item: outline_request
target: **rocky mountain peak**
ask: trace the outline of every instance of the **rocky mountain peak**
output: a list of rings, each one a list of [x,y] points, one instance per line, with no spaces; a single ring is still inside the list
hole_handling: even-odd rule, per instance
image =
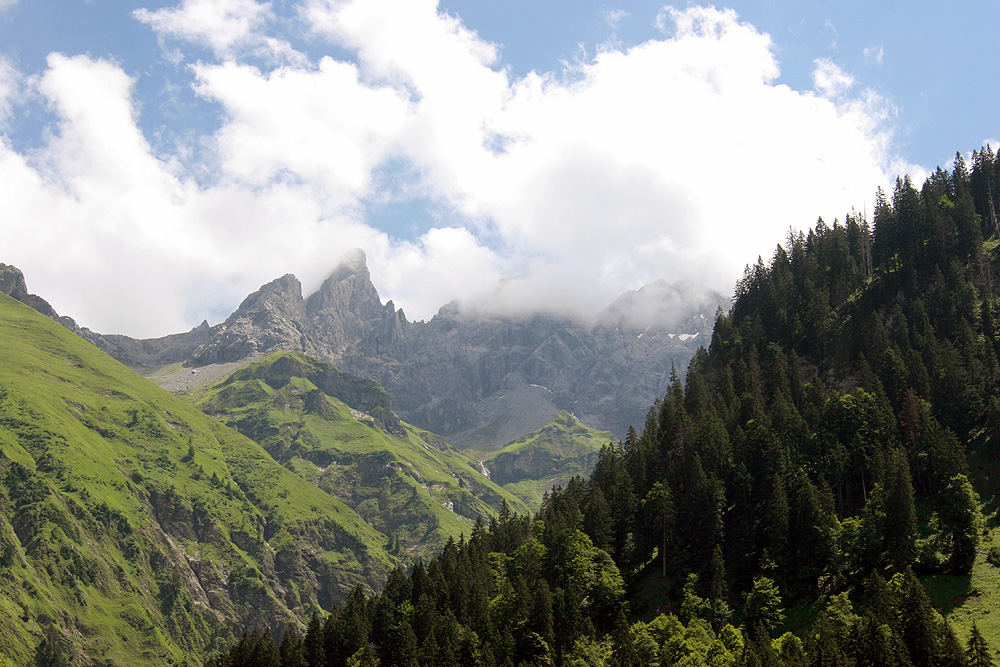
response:
[[[26,283],[22,272],[17,267],[0,263],[0,291],[16,299],[15,294],[27,293]]]
[[[352,275],[361,275],[366,279],[370,280],[370,276],[368,268],[366,255],[362,249],[358,248],[353,248],[343,255],[338,265],[329,278],[342,280]]]
[[[25,304],[51,319],[59,321],[59,316],[46,300],[36,295],[28,293],[24,276],[21,270],[14,266],[0,263],[0,291]],[[68,326],[72,321],[67,318],[67,322],[62,323],[72,330],[76,325]]]
[[[728,306],[728,299],[700,286],[659,281],[620,296],[595,323],[540,313],[505,315],[462,303],[448,303],[428,322],[409,322],[392,301],[383,303],[371,279],[364,252],[355,249],[344,256],[320,287],[303,300],[301,284],[291,273],[271,281],[249,296],[223,324],[146,342],[111,336],[86,336],[94,343],[135,367],[181,362],[196,366],[259,359],[276,350],[299,351],[359,377],[370,378],[393,396],[393,405],[406,420],[446,436],[455,444],[483,449],[498,446],[553,420],[572,420],[571,413],[581,422],[622,435],[629,424],[641,424],[650,403],[667,392],[671,368],[683,368],[699,345],[708,342],[717,308]],[[6,284],[19,285],[19,274],[9,273]]]
[[[346,312],[366,319],[383,310],[379,295],[371,279],[364,252],[358,248],[347,253],[335,269],[316,292],[309,296],[306,302],[306,312],[309,317],[324,316],[341,318]]]
[[[710,330],[717,308],[729,308],[729,300],[722,295],[708,288],[683,282],[671,283],[661,279],[634,290],[623,293],[601,314],[600,321],[603,325],[643,330],[653,329],[666,331],[688,328],[693,331]]]
[[[286,318],[297,318],[302,316],[304,306],[301,285],[298,279],[292,274],[287,274],[264,285],[244,299],[235,313],[244,313],[256,311],[267,311]]]

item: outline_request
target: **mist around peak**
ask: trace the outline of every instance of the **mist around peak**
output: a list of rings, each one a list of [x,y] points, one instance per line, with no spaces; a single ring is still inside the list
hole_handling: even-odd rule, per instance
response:
[[[452,301],[440,308],[436,317],[467,321],[486,321],[500,319],[529,320],[536,317],[547,317],[567,321],[582,327],[618,327],[630,330],[653,330],[670,331],[697,319],[707,320],[709,327],[718,309],[728,311],[732,299],[705,285],[691,280],[670,281],[661,278],[637,288],[609,297],[580,288],[573,294],[568,291],[560,298],[554,298],[544,291],[544,285],[536,290],[536,282],[527,277],[499,280],[492,290],[473,297]]]

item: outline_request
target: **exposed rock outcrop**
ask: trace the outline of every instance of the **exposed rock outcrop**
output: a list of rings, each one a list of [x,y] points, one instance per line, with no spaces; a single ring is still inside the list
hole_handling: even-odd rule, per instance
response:
[[[262,355],[276,349],[292,349],[318,355],[318,351],[309,339],[304,328],[305,305],[298,279],[289,273],[261,287],[248,296],[225,322],[214,329],[210,337],[201,343],[191,356],[189,363],[195,365],[226,363]]]
[[[21,270],[14,266],[0,263],[0,292],[4,293],[21,302],[53,320],[60,321],[60,317],[46,300],[34,294],[28,292],[25,279]]]

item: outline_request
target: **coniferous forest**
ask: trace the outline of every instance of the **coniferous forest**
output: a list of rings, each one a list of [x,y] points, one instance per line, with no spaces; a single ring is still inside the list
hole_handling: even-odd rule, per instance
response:
[[[958,154],[951,172],[939,168],[919,188],[904,177],[890,193],[878,192],[871,222],[855,212],[831,224],[820,219],[808,233],[789,233],[786,243],[745,270],[730,313],[718,313],[711,346],[696,353],[683,380],[674,374],[668,394],[651,407],[643,427],[604,448],[590,480],[577,478],[549,494],[534,518],[507,513],[447,547],[434,559],[392,574],[383,592],[371,597],[358,590],[325,620],[315,616],[304,635],[290,627],[278,641],[265,632],[249,633],[210,665],[673,665],[994,665],[986,639],[975,624],[964,642],[932,604],[921,578],[970,574],[988,519],[1000,497],[980,462],[994,459],[1000,443],[1000,321],[997,249],[1000,239],[1000,162],[988,147],[972,153],[971,166]]]

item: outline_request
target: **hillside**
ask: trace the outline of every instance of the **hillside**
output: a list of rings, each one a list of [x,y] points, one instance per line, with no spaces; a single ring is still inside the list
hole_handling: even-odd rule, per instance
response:
[[[543,495],[557,486],[563,486],[574,476],[588,477],[597,461],[600,449],[615,440],[610,432],[590,429],[568,412],[564,411],[558,414],[546,425],[509,443],[498,451],[492,453],[482,462],[489,471],[492,480],[523,499],[534,513],[540,509]]]
[[[343,601],[352,588],[379,586],[396,561],[384,549],[384,537],[343,503],[276,463],[261,447],[142,378],[59,325],[5,295],[0,295],[0,578],[1,654],[27,665],[44,636],[49,650],[76,656],[79,664],[196,664],[209,648],[226,644],[240,626],[278,626]]]
[[[397,554],[427,557],[438,550],[447,538],[470,532],[475,519],[494,517],[505,500],[514,511],[527,511],[518,497],[501,489],[440,438],[402,422],[393,411],[388,394],[374,382],[358,378],[296,352],[277,352],[240,370],[203,393],[198,401],[199,408],[259,443],[279,462],[351,507],[388,538]]]

